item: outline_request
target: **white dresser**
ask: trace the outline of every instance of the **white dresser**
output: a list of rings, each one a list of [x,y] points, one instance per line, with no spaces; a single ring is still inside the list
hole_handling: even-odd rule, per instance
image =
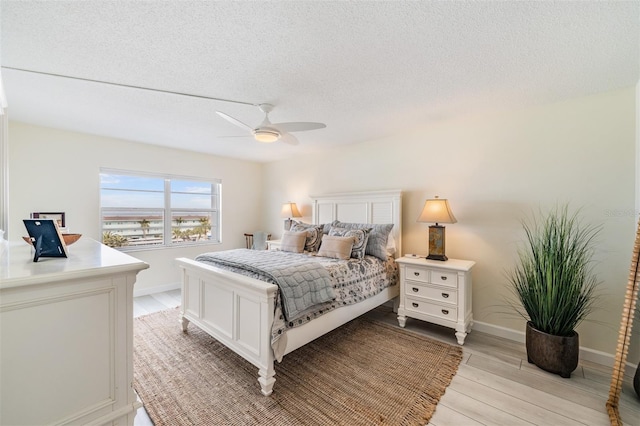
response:
[[[0,256],[0,425],[37,425],[52,424],[131,425],[140,404],[133,388],[133,288],[138,271],[148,268],[146,263],[87,238],[83,238],[68,248],[68,258],[42,258],[34,264],[32,248],[23,242],[9,244]]]
[[[399,264],[400,274],[400,297],[398,312],[398,320],[401,327],[405,326],[407,317],[415,318],[455,329],[458,343],[462,345],[466,336],[470,331],[473,322],[472,309],[472,287],[471,270],[475,263],[471,261],[452,259],[445,261],[430,260],[423,258],[416,258],[402,257],[395,260]]]

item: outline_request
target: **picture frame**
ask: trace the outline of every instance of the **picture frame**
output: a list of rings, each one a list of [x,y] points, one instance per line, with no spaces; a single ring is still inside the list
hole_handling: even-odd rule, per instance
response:
[[[29,215],[31,219],[52,219],[56,221],[59,228],[63,228],[66,227],[65,212],[33,212]]]
[[[67,257],[66,244],[63,238],[57,223],[56,219],[24,219],[23,221],[34,249],[34,256],[33,261],[37,263],[40,257]]]

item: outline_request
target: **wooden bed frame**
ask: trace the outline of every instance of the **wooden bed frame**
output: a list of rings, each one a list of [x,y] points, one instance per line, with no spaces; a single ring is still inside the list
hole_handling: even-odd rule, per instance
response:
[[[187,330],[188,323],[193,323],[258,368],[261,391],[265,396],[271,394],[275,381],[274,356],[271,344],[271,328],[273,323],[276,285],[227,271],[186,258],[177,258],[177,262],[182,271],[182,300],[180,316],[183,331]],[[396,245],[396,257],[401,254],[401,191],[377,191],[370,192],[334,194],[323,196],[313,196],[313,224],[329,223],[336,219],[344,222],[381,224],[394,223],[392,232]],[[375,296],[357,304],[338,308],[310,322],[287,331],[284,355],[298,348],[399,295],[399,285],[388,288]]]

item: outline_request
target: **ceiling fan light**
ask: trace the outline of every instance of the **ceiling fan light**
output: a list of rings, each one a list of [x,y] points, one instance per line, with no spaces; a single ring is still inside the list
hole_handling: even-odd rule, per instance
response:
[[[278,132],[265,130],[258,130],[254,132],[254,136],[257,141],[264,143],[270,143],[275,142],[280,138],[280,134]]]

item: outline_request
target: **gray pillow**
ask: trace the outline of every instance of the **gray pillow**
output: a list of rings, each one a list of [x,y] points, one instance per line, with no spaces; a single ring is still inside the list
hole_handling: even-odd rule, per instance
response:
[[[352,223],[345,223],[335,220],[331,226],[349,229],[371,229],[365,250],[365,254],[374,256],[382,260],[387,260],[387,251],[386,249],[388,237],[394,225],[392,224],[374,224]]]
[[[332,223],[328,223],[320,225],[323,226],[323,233],[324,235],[328,235],[331,227],[332,227]]]
[[[364,229],[350,229],[338,227],[331,227],[328,236],[339,236],[354,237],[354,241],[351,253],[351,257],[357,259],[363,259],[365,255],[365,251],[371,229],[372,228]]]

